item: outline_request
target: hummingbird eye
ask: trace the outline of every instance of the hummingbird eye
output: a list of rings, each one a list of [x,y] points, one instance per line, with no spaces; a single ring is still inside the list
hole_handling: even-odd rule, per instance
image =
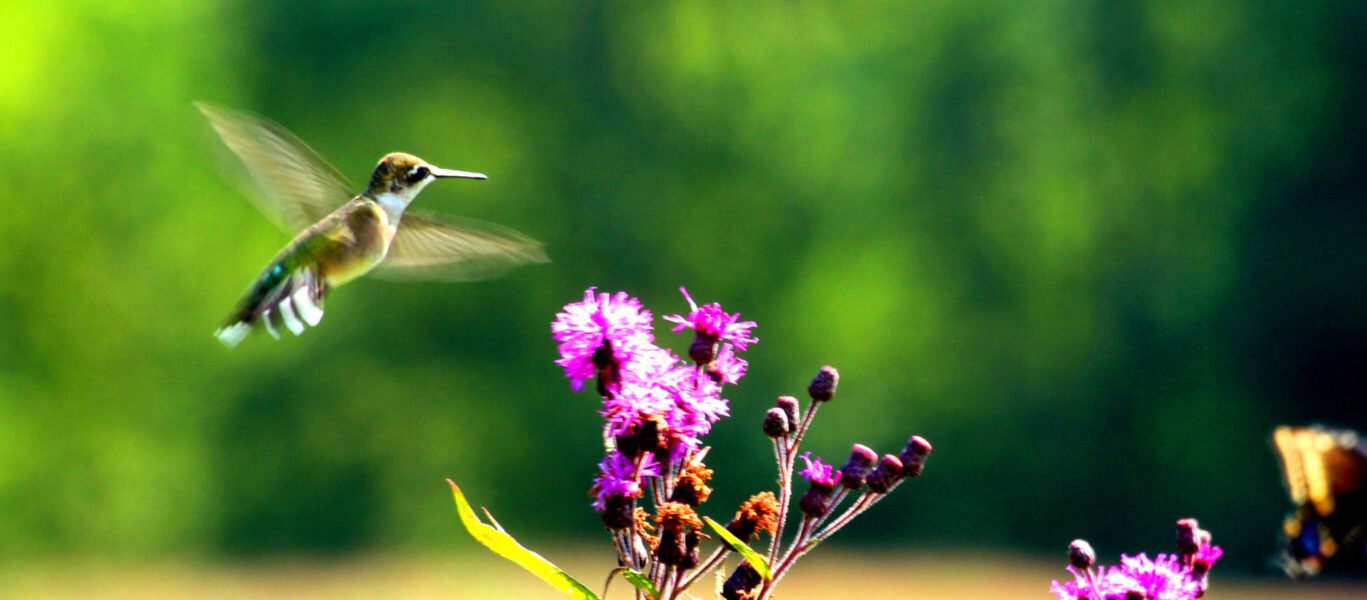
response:
[[[407,178],[408,183],[415,184],[421,181],[429,176],[430,172],[428,168],[423,165],[412,170]]]

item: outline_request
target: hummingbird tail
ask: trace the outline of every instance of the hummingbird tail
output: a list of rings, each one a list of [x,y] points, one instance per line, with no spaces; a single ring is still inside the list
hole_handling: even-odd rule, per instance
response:
[[[323,298],[327,290],[326,282],[317,271],[307,268],[286,274],[281,264],[271,266],[245,296],[233,314],[215,334],[221,343],[230,348],[235,347],[248,335],[255,325],[260,324],[273,338],[280,339],[275,326],[281,324],[296,336],[302,334],[307,326],[316,326],[323,317]]]

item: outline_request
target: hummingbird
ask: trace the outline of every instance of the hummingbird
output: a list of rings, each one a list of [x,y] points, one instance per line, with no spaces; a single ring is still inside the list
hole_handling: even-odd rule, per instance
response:
[[[296,336],[322,321],[324,298],[333,289],[373,271],[393,278],[462,281],[489,278],[521,264],[550,262],[539,242],[504,226],[407,210],[410,204],[427,185],[439,178],[487,180],[484,174],[437,167],[416,156],[398,151],[385,155],[376,166],[365,189],[356,194],[341,174],[299,139],[280,126],[247,113],[196,103],[224,143],[241,161],[261,194],[248,194],[265,214],[290,232],[299,232],[267,265],[251,284],[215,336],[228,347],[235,347],[258,325],[278,340],[280,324]]]

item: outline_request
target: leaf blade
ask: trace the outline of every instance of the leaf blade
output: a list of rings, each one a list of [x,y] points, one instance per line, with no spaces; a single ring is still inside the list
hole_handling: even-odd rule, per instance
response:
[[[724,527],[709,517],[702,517],[706,522],[725,543],[749,562],[759,575],[766,581],[771,580],[771,572],[766,559],[736,537]]]
[[[495,553],[505,558],[569,596],[578,600],[601,600],[596,594],[543,557],[519,544],[513,537],[502,530],[481,521],[454,481],[448,479],[461,521],[472,537]]]
[[[638,589],[647,594],[648,598],[657,599],[661,596],[650,579],[639,571],[629,569],[622,570],[622,577]]]

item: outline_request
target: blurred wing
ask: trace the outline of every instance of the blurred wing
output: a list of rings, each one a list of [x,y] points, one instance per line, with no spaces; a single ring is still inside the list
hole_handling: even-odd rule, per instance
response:
[[[441,217],[409,211],[404,214],[385,260],[374,274],[392,279],[468,281],[494,277],[520,265],[549,262],[541,243],[509,228],[473,220]]]
[[[249,114],[196,102],[196,107],[204,114],[223,141],[241,160],[258,189],[259,195],[248,195],[263,213],[290,232],[296,232],[323,218],[355,195],[353,189],[339,173],[303,142],[280,126]]]
[[[1317,461],[1318,457],[1312,452],[1314,431],[1306,428],[1295,428],[1287,426],[1280,426],[1274,432],[1273,441],[1274,447],[1281,462],[1285,484],[1291,500],[1298,505],[1305,504],[1311,496],[1310,481],[1311,474],[1307,470],[1306,459]],[[1322,469],[1312,468],[1317,473],[1322,473]],[[1322,481],[1322,476],[1316,474],[1315,478]],[[1319,496],[1323,498],[1324,492],[1320,492]]]
[[[1328,517],[1335,512],[1337,498],[1362,491],[1367,484],[1367,459],[1355,433],[1347,430],[1329,430],[1317,427],[1293,427],[1281,426],[1274,431],[1274,445],[1281,461],[1289,495],[1296,504],[1310,504],[1319,515]]]
[[[1274,431],[1273,444],[1281,463],[1288,493],[1297,507],[1285,520],[1282,531],[1287,544],[1281,561],[1284,571],[1297,578],[1315,575],[1343,549],[1348,548],[1347,554],[1361,556],[1363,536],[1367,528],[1367,453],[1355,432],[1314,427],[1297,427],[1281,426]]]

